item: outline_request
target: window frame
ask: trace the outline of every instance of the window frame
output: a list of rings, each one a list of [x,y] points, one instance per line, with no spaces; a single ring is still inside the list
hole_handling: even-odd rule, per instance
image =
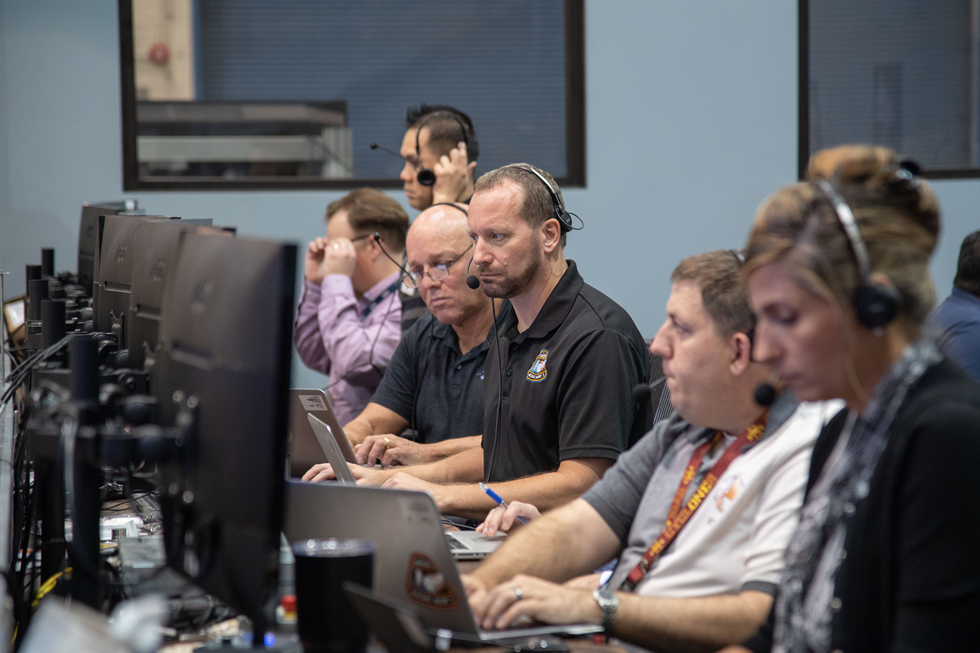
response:
[[[798,180],[804,180],[811,153],[810,146],[810,129],[809,64],[810,56],[809,45],[810,41],[809,18],[810,0],[798,0],[798,151]],[[935,179],[961,179],[980,178],[980,167],[971,166],[958,168],[922,168],[921,177]]]
[[[122,163],[124,191],[215,190],[346,190],[366,186],[382,189],[402,188],[402,182],[397,178],[300,179],[271,177],[221,180],[210,178],[200,181],[189,178],[178,180],[158,180],[140,177],[137,155],[137,136],[135,74],[132,0],[118,0],[122,119]],[[566,175],[555,179],[562,188],[584,188],[586,184],[585,79],[584,0],[563,0],[564,26],[566,143]]]

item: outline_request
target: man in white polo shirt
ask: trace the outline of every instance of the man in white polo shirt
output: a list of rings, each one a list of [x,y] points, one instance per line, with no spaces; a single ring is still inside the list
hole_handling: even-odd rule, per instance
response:
[[[650,349],[661,356],[675,412],[628,450],[582,498],[552,512],[513,534],[507,543],[464,580],[474,612],[484,628],[500,628],[528,618],[549,623],[601,622],[616,638],[658,651],[716,649],[751,635],[766,617],[783,568],[783,551],[797,523],[813,444],[825,420],[837,411],[825,404],[800,404],[786,391],[767,410],[754,401],[755,389],[769,378],[772,369],[751,360],[751,336],[755,321],[739,279],[740,260],[734,252],[720,251],[687,258],[674,272],[666,319]],[[619,555],[619,564],[601,589],[598,574],[577,578]]]

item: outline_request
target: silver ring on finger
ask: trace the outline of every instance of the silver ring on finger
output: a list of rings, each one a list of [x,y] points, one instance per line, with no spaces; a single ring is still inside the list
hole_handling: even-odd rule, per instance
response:
[[[521,589],[516,587],[513,591],[517,601],[519,601],[523,599],[523,594]]]

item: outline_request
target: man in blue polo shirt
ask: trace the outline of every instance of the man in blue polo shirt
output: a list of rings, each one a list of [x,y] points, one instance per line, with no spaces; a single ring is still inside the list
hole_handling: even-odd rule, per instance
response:
[[[980,230],[966,236],[961,246],[957,270],[951,294],[930,316],[930,325],[939,348],[943,354],[958,364],[973,378],[980,381]]]

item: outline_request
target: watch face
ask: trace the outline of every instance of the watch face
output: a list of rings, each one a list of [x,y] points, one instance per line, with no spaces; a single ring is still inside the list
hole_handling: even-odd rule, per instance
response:
[[[603,589],[598,589],[593,592],[593,598],[595,599],[603,614],[602,623],[603,627],[608,631],[612,630],[613,623],[620,599],[611,591],[605,588]]]
[[[604,611],[607,610],[614,609],[618,604],[618,598],[612,591],[603,588],[595,590],[593,596],[599,605]]]

